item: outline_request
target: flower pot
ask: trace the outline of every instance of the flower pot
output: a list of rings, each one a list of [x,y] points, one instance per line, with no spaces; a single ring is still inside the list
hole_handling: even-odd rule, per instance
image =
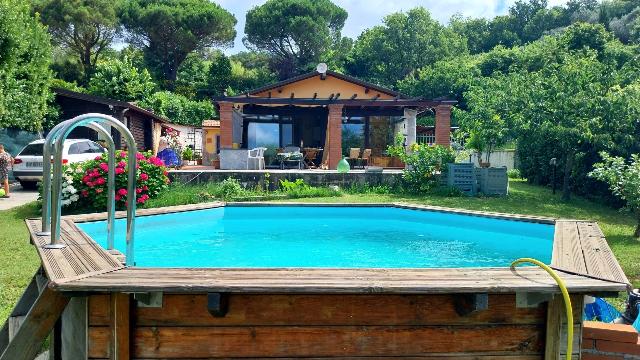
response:
[[[213,161],[212,159],[211,164],[214,169],[219,169],[220,167],[220,160],[218,159],[214,160]]]

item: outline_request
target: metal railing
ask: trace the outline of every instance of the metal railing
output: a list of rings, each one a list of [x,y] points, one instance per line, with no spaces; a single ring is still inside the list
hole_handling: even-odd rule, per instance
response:
[[[60,229],[62,198],[62,154],[65,140],[74,129],[81,126],[88,127],[96,131],[107,139],[108,150],[107,201],[107,247],[110,251],[114,248],[115,226],[115,144],[110,133],[100,125],[106,124],[117,129],[124,136],[128,149],[127,219],[126,238],[126,265],[134,265],[134,230],[135,226],[137,163],[136,155],[137,151],[136,143],[129,129],[122,123],[111,116],[95,113],[91,113],[78,116],[58,124],[49,133],[44,144],[43,157],[43,193],[42,216],[42,229],[37,234],[43,236],[51,236],[51,242],[43,247],[49,249],[62,249],[67,246],[60,242]],[[53,163],[53,176],[51,170],[51,163]]]

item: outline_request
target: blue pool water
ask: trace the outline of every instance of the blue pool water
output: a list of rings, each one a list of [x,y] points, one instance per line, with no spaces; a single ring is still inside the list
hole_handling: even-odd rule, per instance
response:
[[[136,218],[135,257],[136,267],[328,267],[353,268],[445,268],[468,267],[502,267],[519,257],[532,257],[547,263],[551,260],[554,226],[550,225],[428,211],[421,211],[388,207],[316,207],[274,206],[270,207],[225,207]],[[79,223],[78,226],[100,244],[106,248],[106,222]],[[125,253],[125,219],[116,221],[116,248]]]

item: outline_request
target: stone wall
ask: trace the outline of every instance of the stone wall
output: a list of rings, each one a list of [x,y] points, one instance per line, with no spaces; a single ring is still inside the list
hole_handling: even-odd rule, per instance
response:
[[[175,170],[169,172],[169,177],[172,182],[196,184],[210,182],[220,182],[228,178],[235,178],[247,188],[254,187],[265,182],[265,174],[269,174],[270,189],[274,190],[278,188],[281,180],[295,181],[297,179],[303,179],[305,183],[314,186],[325,186],[336,185],[342,188],[347,188],[354,185],[361,186],[365,185],[374,186],[384,185],[392,186],[400,182],[402,178],[402,171],[385,171],[381,173],[369,173],[362,171],[352,172],[345,174],[338,173],[334,171],[300,171],[302,172],[277,170],[271,171],[242,171],[206,170],[202,171],[190,170]]]

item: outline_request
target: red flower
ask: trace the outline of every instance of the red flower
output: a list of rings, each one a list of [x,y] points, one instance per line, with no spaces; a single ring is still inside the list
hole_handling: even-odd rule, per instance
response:
[[[120,195],[116,194],[115,196],[115,200],[118,201],[120,201],[122,197]]]
[[[119,167],[115,169],[116,174],[121,174],[125,172],[124,168],[121,168]]]
[[[127,154],[125,151],[123,151],[120,153],[120,157],[122,158],[126,158]]]
[[[140,176],[141,180],[145,181],[149,179],[149,176],[145,173],[141,173]]]
[[[96,188],[95,191],[97,194],[101,193],[105,190],[102,188]]]
[[[141,153],[137,152],[136,155],[136,159],[139,160],[145,159],[145,156]]]
[[[95,185],[90,181],[85,183],[87,184],[86,185],[90,187],[92,187]]]
[[[144,185],[142,188],[143,191],[148,191],[148,189],[149,189],[147,185]]]
[[[168,171],[165,170],[163,173],[164,176],[167,176],[168,175]]]
[[[117,167],[122,167],[123,169],[126,165],[126,162],[124,161],[120,161],[117,165]]]
[[[141,188],[137,188],[136,191],[137,195],[138,194],[142,193],[143,190]]]
[[[83,190],[82,189],[81,194],[83,197],[87,197],[89,193],[88,192],[87,190]]]
[[[94,181],[95,186],[96,185],[102,185],[106,183],[106,180],[102,177],[100,177],[98,178]]]
[[[122,196],[126,196],[127,194],[127,190],[124,188],[122,188],[118,190],[117,193],[118,194]]]
[[[100,169],[101,169],[106,172],[109,170],[108,164],[103,162],[99,164]]]
[[[96,156],[94,160],[101,160],[102,157],[100,156]]]
[[[85,175],[82,179],[83,184],[84,183],[86,183],[90,182],[91,178],[89,175]]]

